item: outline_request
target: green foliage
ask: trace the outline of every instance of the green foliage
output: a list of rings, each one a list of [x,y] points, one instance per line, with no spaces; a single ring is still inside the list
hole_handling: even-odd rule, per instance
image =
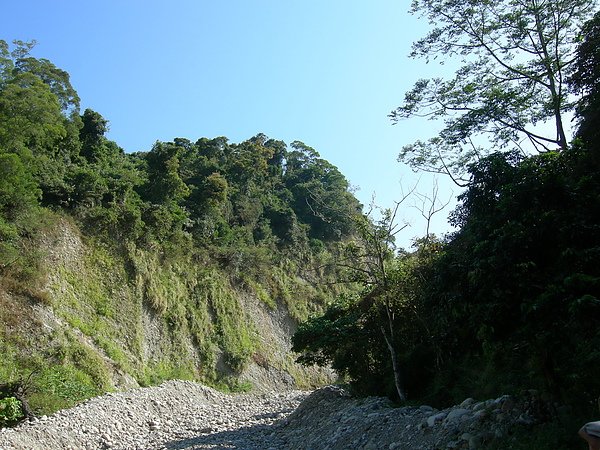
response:
[[[537,66],[549,63],[547,58],[527,63],[511,56],[523,38],[544,39],[548,36],[532,36],[528,23],[537,18],[539,30],[551,25],[572,36],[577,21],[585,18],[587,2],[552,3],[553,9],[520,11],[512,2],[488,3],[441,1],[415,1],[412,8],[442,22],[429,36],[415,44],[414,54],[463,53],[481,63],[460,69],[454,82],[422,81],[407,95],[406,104],[396,112],[396,117],[415,114],[424,106],[434,116],[449,117],[445,131],[427,145],[442,145],[442,153],[428,153],[432,148],[418,143],[405,154],[421,146],[422,153],[413,155],[415,165],[437,171],[447,161],[445,151],[455,147],[456,164],[442,167],[447,172],[468,170],[471,179],[451,219],[459,230],[440,243],[429,236],[417,242],[415,252],[390,255],[389,228],[366,222],[358,230],[374,239],[346,245],[344,261],[354,279],[370,287],[350,305],[342,303],[330,305],[324,315],[314,317],[301,325],[293,341],[303,363],[329,363],[346,376],[357,390],[370,394],[386,392],[391,383],[390,361],[376,331],[387,318],[390,332],[386,339],[395,345],[409,395],[431,404],[447,405],[471,396],[484,398],[535,387],[548,399],[579,409],[597,397],[600,386],[595,376],[599,353],[600,273],[596,264],[600,249],[600,235],[596,217],[600,216],[600,164],[593,130],[597,130],[595,65],[597,16],[585,26],[578,61],[574,62],[573,86],[587,95],[580,105],[580,138],[568,150],[560,129],[560,115],[569,105],[558,99],[519,85],[540,82],[529,78]],[[514,138],[513,131],[523,132],[527,124],[553,116],[558,127],[556,142],[565,150],[526,157],[519,151],[468,154],[457,151],[479,132],[496,131],[495,142],[501,146]],[[515,438],[514,448],[572,448],[573,439],[564,437],[569,428],[563,419],[545,425],[543,431]],[[486,92],[486,77],[516,69],[523,72],[517,79],[502,75],[500,91]],[[489,62],[477,60],[488,51],[515,63],[494,74]],[[570,39],[555,39],[555,56],[559,59],[573,51]],[[567,6],[572,7],[574,23],[546,21]],[[544,73],[550,80],[567,66],[559,64]],[[517,34],[507,34],[507,27],[520,27]],[[501,22],[484,30],[483,25],[497,19]],[[377,241],[381,243],[379,252],[368,251]],[[504,47],[509,36],[516,47]],[[465,115],[451,116],[454,107]],[[482,48],[491,37],[492,48]],[[494,17],[476,11],[497,13]]]
[[[585,23],[581,33],[581,40],[577,47],[577,53],[570,76],[569,83],[572,90],[577,94],[582,95],[582,99],[578,102],[576,112],[579,119],[579,125],[578,136],[584,140],[589,147],[597,148],[599,137],[597,124],[600,119],[598,112],[598,106],[600,102],[600,55],[599,51],[600,45],[600,13],[596,13],[592,19]]]
[[[4,220],[17,221],[19,213],[36,205],[40,195],[40,192],[31,173],[26,168],[21,159],[17,154],[11,153],[0,153],[0,215]]]
[[[225,363],[235,372],[240,373],[256,349],[257,342],[250,322],[247,318],[232,290],[227,288],[228,281],[214,271],[203,274],[197,285],[195,294],[197,302],[206,302],[210,311],[215,315],[215,331],[218,342],[225,353]]]
[[[260,134],[236,145],[221,137],[193,142],[183,138],[157,143],[147,152],[127,155],[116,143],[107,139],[108,121],[90,108],[79,114],[80,100],[66,73],[47,60],[28,55],[35,43],[16,42],[11,46],[0,40],[0,302],[1,376],[12,377],[35,371],[30,403],[37,411],[51,412],[113,388],[112,372],[124,372],[146,385],[172,378],[198,379],[241,392],[251,387],[236,379],[259,349],[260,337],[245,306],[246,299],[257,298],[269,309],[288,312],[293,322],[320,311],[337,287],[332,287],[337,271],[330,265],[338,239],[351,237],[359,205],[341,172],[303,144],[293,143],[291,152],[284,143]],[[66,331],[49,331],[33,317],[31,303],[50,307]],[[156,335],[144,335],[149,327]]]
[[[211,383],[214,388],[226,393],[246,393],[252,391],[253,386],[250,382],[244,381],[240,381],[239,379],[231,377],[227,377],[224,379],[216,383]]]
[[[438,22],[434,31],[414,46],[414,55],[458,54],[466,60],[452,81],[420,80],[393,116],[397,118],[423,113],[446,119],[446,127],[438,137],[406,147],[402,153],[415,167],[460,173],[468,170],[471,181],[451,219],[460,229],[444,242],[429,236],[415,242],[413,252],[395,251],[394,211],[385,211],[377,223],[361,217],[359,204],[339,170],[302,142],[286,144],[261,134],[235,145],[224,138],[157,142],[150,151],[129,155],[105,137],[109,122],[91,108],[79,114],[79,100],[66,72],[28,54],[33,44],[0,42],[0,342],[2,349],[0,378],[11,380],[36,370],[30,402],[40,412],[52,411],[112,389],[112,365],[146,385],[172,378],[200,379],[229,390],[245,391],[251,387],[237,378],[250,361],[270,363],[243,301],[253,295],[267,307],[302,322],[292,341],[304,364],[331,364],[358,393],[397,396],[400,383],[410,398],[440,405],[463,400],[466,396],[487,397],[536,387],[548,397],[579,407],[598,395],[600,384],[595,375],[600,361],[600,273],[597,262],[600,255],[600,163],[597,150],[597,16],[585,26],[571,78],[572,88],[586,96],[579,106],[581,142],[567,146],[560,116],[572,106],[562,85],[573,48],[571,40],[591,1],[546,2],[543,9],[532,3],[416,0],[412,7]],[[572,426],[556,422],[521,439],[522,448],[572,444],[563,437]],[[32,316],[31,302],[51,304],[53,313],[72,328],[70,332],[31,332],[41,327]],[[540,147],[558,145],[564,150],[527,157],[504,148],[524,133]],[[557,138],[532,135],[526,127],[550,118],[555,120]],[[0,399],[0,422],[16,420],[14,400]],[[52,229],[74,230],[73,219],[84,231],[61,245]],[[491,148],[464,148],[478,136],[493,133]],[[66,254],[44,255],[37,247],[53,242]],[[571,7],[570,21],[553,20]],[[156,330],[156,336],[144,336],[144,326]],[[341,281],[351,282],[343,289],[334,286]],[[280,364],[293,374],[290,361]],[[533,49],[531,60],[521,54]]]
[[[0,152],[0,274],[15,264],[21,259],[19,240],[20,235],[27,229],[33,228],[27,223],[35,213],[40,192],[30,172],[26,169],[19,156],[13,153],[4,153]]]
[[[183,365],[175,365],[169,361],[162,360],[157,363],[146,366],[142,374],[138,376],[137,380],[141,386],[147,386],[158,385],[164,381],[173,379],[184,380],[195,380],[195,373],[194,369],[190,363]]]
[[[303,352],[298,361],[306,364],[316,364],[323,365],[332,364],[335,369],[343,373],[356,371],[346,366],[351,363],[361,365],[366,364],[369,358],[357,358],[353,351],[357,349],[355,344],[361,333],[358,321],[361,312],[357,306],[358,301],[357,297],[348,297],[342,296],[329,306],[322,316],[312,318],[300,325],[298,330],[293,337],[293,352]],[[367,345],[361,345],[363,349],[367,350]],[[358,340],[364,342],[363,338]]]
[[[35,207],[30,207],[29,209],[21,210],[16,221],[10,222],[5,222],[6,228],[0,216],[0,288],[4,288],[15,293],[28,296],[33,302],[48,303],[47,293],[43,290],[47,277],[47,269],[44,264],[45,250],[39,248],[39,244],[45,235],[50,235],[57,222],[57,216],[50,211]],[[27,208],[27,204],[22,206]]]
[[[228,184],[226,179],[219,173],[215,172],[208,176],[204,181],[202,185],[201,196],[210,206],[216,206],[226,201],[227,197]]]
[[[455,221],[463,227],[447,248],[446,257],[439,269],[437,295],[443,292],[446,302],[433,301],[428,306],[441,312],[446,319],[437,331],[440,340],[449,335],[455,335],[445,354],[478,354],[481,362],[494,361],[505,377],[522,376],[537,387],[572,401],[575,396],[594,396],[595,385],[590,372],[595,356],[593,348],[599,337],[594,324],[597,318],[598,272],[594,261],[600,246],[594,217],[599,207],[597,194],[598,190],[597,165],[593,156],[582,149],[573,149],[567,154],[548,154],[523,160],[496,154],[473,167],[474,183],[462,197],[463,203],[455,215]],[[581,321],[584,315],[589,326],[583,326]]]
[[[389,228],[366,222],[362,225],[370,239],[347,245],[342,263],[350,268],[351,278],[364,284],[366,289],[359,297],[330,305],[324,315],[313,317],[301,325],[293,340],[295,351],[302,352],[300,360],[305,363],[329,364],[348,377],[353,389],[368,394],[393,394],[390,357],[381,337],[381,327],[387,325],[390,332],[386,337],[394,344],[408,395],[434,405],[449,405],[470,396],[485,398],[532,388],[539,389],[547,398],[576,407],[595,398],[600,388],[594,369],[599,364],[600,276],[596,262],[600,251],[600,235],[596,217],[600,216],[600,165],[596,152],[577,144],[565,152],[550,152],[533,157],[525,157],[516,152],[494,153],[469,167],[472,179],[451,219],[460,228],[443,243],[430,237],[416,242],[416,249],[411,253],[390,254]],[[538,445],[544,441],[540,435],[526,442]],[[370,250],[376,242],[381,242],[380,252]],[[555,426],[557,436],[565,431],[559,426]]]
[[[189,195],[189,189],[180,177],[179,172],[180,165],[179,156],[181,150],[178,146],[171,144],[156,143],[151,151],[144,155],[144,159],[147,164],[148,181],[143,190],[144,194],[154,204],[173,203],[177,204]]]
[[[89,162],[95,162],[104,158],[105,156],[103,149],[105,142],[104,136],[108,129],[108,121],[105,119],[98,113],[88,108],[84,112],[82,118],[82,125],[79,136],[82,146],[81,151],[81,155],[86,158]]]
[[[28,55],[28,51],[35,44],[35,40],[32,44],[20,44],[20,54],[14,59],[14,68],[13,72],[17,75],[23,73],[29,73],[34,75],[46,84],[59,101],[62,109],[66,115],[74,111],[78,112],[80,101],[79,96],[71,84],[69,74],[65,71],[56,67],[53,63],[46,59],[37,59]]]
[[[0,346],[3,356],[0,362],[0,377],[4,383],[22,382],[25,387],[26,397],[30,406],[36,413],[45,414],[71,406],[83,400],[110,390],[112,386],[110,382],[107,368],[104,363],[92,349],[79,342],[72,334],[59,332],[48,335],[31,336],[19,333],[20,321],[35,323],[36,318],[27,315],[27,311],[14,304],[8,305],[4,302],[0,331]],[[17,297],[12,299],[12,303],[20,301]]]
[[[94,380],[89,375],[82,371],[71,366],[58,366],[49,368],[41,373],[36,383],[37,387],[44,392],[44,396],[49,397],[58,397],[57,401],[62,401],[66,404],[74,404],[104,392],[104,390],[95,385]]]
[[[355,303],[331,305],[323,316],[313,318],[301,326],[294,340],[294,350],[304,352],[301,360],[308,363],[332,363],[337,370],[348,375],[356,390],[367,393],[385,393],[391,383],[390,362],[378,333],[386,316],[381,314],[383,304],[391,314],[397,352],[409,395],[437,405],[454,403],[468,396],[484,398],[535,387],[549,397],[576,407],[596,397],[600,386],[595,376],[598,363],[600,276],[596,262],[600,247],[598,228],[595,218],[600,212],[600,183],[597,156],[585,148],[575,147],[568,151],[525,158],[515,153],[494,154],[471,167],[473,181],[452,218],[460,228],[447,242],[441,243],[429,238],[418,242],[416,252],[398,254],[385,268],[386,286],[383,290],[383,271],[375,279],[369,265],[358,267],[358,272],[369,276],[357,278],[379,287],[365,292]],[[356,259],[369,247],[356,247],[351,252]]]
[[[433,366],[420,365],[428,358],[435,358],[438,351],[437,345],[430,339],[428,325],[423,317],[426,312],[420,295],[428,277],[429,266],[440,257],[441,244],[431,238],[422,242],[414,253],[402,253],[394,256],[385,240],[391,237],[385,218],[379,226],[366,221],[361,225],[370,229],[364,236],[374,241],[362,243],[363,247],[354,246],[346,249],[348,261],[355,260],[355,265],[349,268],[351,279],[360,282],[364,286],[359,295],[350,296],[344,295],[329,305],[322,316],[315,316],[300,325],[292,340],[294,351],[301,354],[298,361],[304,364],[330,365],[339,373],[347,377],[352,389],[359,393],[367,395],[387,395],[398,398],[398,387],[407,389],[414,398],[422,393],[420,384],[429,380],[434,370]],[[383,265],[376,264],[374,250],[377,245],[382,245],[379,255],[386,259]],[[387,340],[392,344],[399,364],[394,368]],[[394,370],[399,371],[403,379],[401,386],[395,386]],[[360,266],[359,261],[368,262]]]
[[[6,82],[0,92],[0,124],[0,147],[9,151],[19,153],[26,157],[28,149],[37,155],[46,157],[44,161],[53,162],[48,157],[54,146],[59,140],[66,136],[66,131],[58,100],[52,93],[49,87],[33,74],[23,73]],[[40,166],[37,170],[43,170]]]
[[[349,186],[348,182],[335,166],[320,158],[319,154],[313,149],[297,141],[292,143],[293,151],[288,154],[286,160],[286,170],[284,180],[286,187],[293,196],[292,208],[300,220],[310,226],[310,237],[325,240],[336,240],[351,235],[354,230],[354,221],[361,208],[360,204],[348,190]]]
[[[595,6],[595,0],[577,0],[540,2],[432,0],[413,0],[411,11],[426,17],[434,27],[425,37],[414,43],[411,56],[431,58],[459,58],[462,64],[453,79],[422,79],[406,94],[404,104],[390,114],[394,121],[414,116],[444,119],[444,127],[438,135],[426,141],[420,140],[403,148],[398,158],[417,169],[450,174],[457,182],[464,177],[468,164],[490,153],[507,147],[542,151],[559,148],[566,149],[568,144],[564,114],[574,107],[567,94],[566,75],[574,61],[574,45],[581,26]],[[552,125],[548,133],[538,131],[534,126],[547,121]]]
[[[0,426],[9,426],[15,423],[20,420],[23,416],[21,406],[21,402],[14,397],[6,397],[0,399]]]
[[[57,68],[47,60],[31,58],[28,53],[35,43],[15,42],[15,47],[11,52],[5,41],[1,41],[0,100],[0,152],[16,153],[35,177],[37,184],[42,188],[44,203],[66,201],[68,194],[64,178],[80,150],[79,131],[81,121],[78,114],[79,98],[70,84],[68,74]]]

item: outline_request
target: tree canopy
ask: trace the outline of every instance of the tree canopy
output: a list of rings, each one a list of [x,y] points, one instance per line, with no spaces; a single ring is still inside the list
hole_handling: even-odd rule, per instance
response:
[[[526,153],[569,148],[569,138],[565,114],[575,107],[567,86],[567,76],[575,60],[575,47],[582,25],[596,5],[595,0],[466,0],[413,0],[411,12],[425,16],[434,27],[427,35],[413,44],[411,56],[445,60],[454,58],[462,63],[453,79],[420,79],[405,96],[404,103],[389,115],[395,123],[412,115],[444,120],[444,127],[437,136],[406,145],[398,158],[416,169],[449,174],[459,183],[463,182],[467,165],[496,150],[516,148]]]

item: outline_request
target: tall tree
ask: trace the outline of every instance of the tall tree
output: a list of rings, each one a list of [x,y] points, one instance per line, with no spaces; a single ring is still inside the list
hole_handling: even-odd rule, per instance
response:
[[[49,60],[32,58],[29,54],[36,42],[14,41],[12,48],[4,41],[0,40],[0,150],[19,153],[24,163],[33,171],[43,192],[42,200],[44,204],[67,202],[69,196],[65,178],[72,167],[80,152],[79,128],[81,127],[81,119],[79,115],[79,98],[70,83],[68,73],[54,66]]]
[[[180,175],[180,156],[183,149],[175,144],[157,141],[150,152],[140,155],[146,165],[145,169],[147,177],[146,183],[138,187],[138,191],[142,199],[148,202],[148,206],[144,213],[143,219],[157,238],[164,241],[174,239],[174,235],[179,234],[185,228],[189,218],[188,213],[183,205],[184,201],[190,194],[190,189],[182,179]]]
[[[23,73],[30,73],[35,75],[50,87],[51,91],[59,99],[62,108],[66,116],[79,113],[80,99],[76,91],[71,84],[69,73],[57,67],[53,63],[46,59],[38,59],[27,55],[23,55],[15,60],[13,72],[16,74]],[[25,47],[28,52],[30,47]]]
[[[395,235],[406,226],[398,227],[396,223],[396,215],[401,202],[398,202],[393,210],[385,210],[381,219],[372,224],[365,220],[359,228],[359,233],[362,242],[361,249],[355,254],[360,262],[364,264],[365,269],[358,269],[366,276],[365,280],[368,287],[368,292],[362,300],[363,306],[365,302],[372,309],[374,305],[381,321],[379,329],[389,352],[396,391],[401,402],[406,402],[406,394],[397,350],[395,345],[396,339],[396,330],[394,316],[397,309],[395,304],[399,298],[393,288],[393,269],[391,268],[394,264]]]
[[[569,81],[575,93],[583,96],[577,107],[577,114],[580,120],[578,134],[585,140],[587,145],[598,149],[598,139],[599,133],[597,125],[599,121],[600,91],[600,11],[584,25],[582,32],[582,38],[577,48],[577,58]]]
[[[311,226],[311,237],[326,240],[335,240],[342,236],[349,236],[354,230],[354,219],[359,212],[362,206],[350,192],[350,185],[346,179],[335,166],[320,157],[319,153],[312,148],[299,141],[291,143],[293,150],[287,153],[286,158],[284,181],[287,187],[294,197],[293,207],[299,219]]]
[[[352,387],[363,394],[378,395],[386,394],[402,402],[406,402],[408,390],[414,396],[437,367],[439,345],[430,341],[429,325],[424,319],[421,304],[424,285],[429,282],[428,269],[441,252],[442,244],[431,235],[415,243],[416,251],[412,253],[397,250],[394,242],[396,234],[406,227],[395,220],[402,201],[396,204],[395,208],[381,211],[381,219],[373,221],[366,215],[357,220],[356,239],[344,245],[336,262],[337,267],[347,269],[348,280],[362,287],[360,294],[353,296],[343,296],[329,306],[322,316],[312,318],[300,325],[292,340],[294,351],[301,353],[298,361],[304,364],[329,364],[342,375],[349,375]],[[416,362],[415,353],[427,354]]]
[[[82,127],[79,132],[79,137],[82,144],[81,154],[89,161],[94,161],[101,158],[101,147],[103,143],[104,134],[108,131],[108,121],[102,117],[99,113],[87,108],[81,118],[82,120]]]
[[[11,152],[24,153],[30,152],[37,156],[53,154],[58,143],[66,135],[66,131],[58,100],[44,83],[32,74],[19,74],[0,86],[0,148]]]
[[[450,174],[457,183],[464,179],[467,164],[493,151],[511,146],[524,152],[567,148],[569,143],[563,115],[575,106],[568,96],[565,77],[574,60],[575,45],[581,26],[596,5],[596,0],[413,0],[411,12],[426,17],[434,27],[426,36],[413,44],[411,57],[442,58],[457,58],[463,63],[452,80],[421,79],[405,95],[404,103],[389,115],[393,121],[414,116],[443,119],[445,126],[436,137],[406,145],[398,158],[417,169]],[[553,122],[552,132],[541,131],[536,125]]]

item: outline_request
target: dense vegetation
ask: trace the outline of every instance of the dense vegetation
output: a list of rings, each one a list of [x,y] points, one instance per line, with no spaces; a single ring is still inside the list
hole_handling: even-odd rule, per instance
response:
[[[549,406],[565,405],[573,409],[556,409],[549,414],[564,421],[522,441],[525,448],[572,448],[578,424],[597,415],[595,399],[599,396],[600,334],[600,159],[598,109],[600,14],[586,23],[574,50],[575,60],[560,76],[568,75],[579,121],[579,132],[568,145],[534,154],[509,146],[492,147],[464,167],[468,183],[451,218],[458,231],[442,239],[429,235],[415,241],[412,251],[393,251],[393,210],[371,229],[359,231],[357,256],[368,264],[352,267],[357,278],[362,278],[363,293],[341,297],[322,314],[304,323],[294,337],[294,346],[305,363],[330,363],[347,377],[354,390],[366,394],[388,395],[394,399],[449,405],[470,397],[483,398],[535,389]],[[473,2],[414,2],[419,6],[452,3],[455,8],[477,8]],[[476,106],[464,102],[465,117],[450,121],[457,133],[460,120],[468,121]],[[493,120],[506,121],[503,117],[484,116],[482,111],[476,116],[488,125]],[[412,91],[407,98],[424,100]],[[548,7],[563,2],[540,2]],[[439,139],[450,138],[444,131]]]
[[[4,385],[2,411],[12,411],[16,401],[9,388],[29,378],[29,400],[34,408],[47,412],[113,388],[110,372],[128,375],[144,385],[168,378],[194,378],[239,389],[232,376],[240,373],[251,359],[267,365],[272,355],[263,347],[240,298],[250,294],[271,309],[283,308],[293,320],[302,320],[319,310],[342,287],[333,283],[337,269],[332,263],[337,242],[351,236],[360,206],[343,175],[313,149],[298,141],[289,145],[260,134],[237,145],[222,137],[157,143],[148,151],[128,155],[114,142],[107,139],[108,121],[90,108],[80,114],[80,100],[66,73],[47,60],[31,57],[32,43],[0,41],[0,348],[0,386]],[[151,351],[147,349],[144,323],[157,323],[161,336]],[[55,322],[40,319],[44,307],[52,309]],[[0,422],[14,420],[12,413],[1,413]],[[91,342],[100,352],[92,351]]]
[[[400,157],[418,168],[446,173],[466,186],[450,219],[458,230],[443,239],[429,234],[415,241],[411,251],[394,247],[396,207],[375,220],[363,215],[341,172],[300,141],[288,145],[260,134],[236,145],[223,138],[158,142],[147,153],[127,154],[105,136],[108,122],[94,110],[79,111],[79,99],[66,74],[47,60],[30,57],[31,43],[0,44],[0,343],[0,380],[10,382],[34,373],[32,398],[40,408],[53,409],[112,388],[104,362],[72,333],[27,336],[36,325],[31,306],[51,307],[61,319],[92,340],[117,367],[144,385],[169,377],[194,377],[215,383],[242,370],[249,360],[263,361],[269,355],[260,347],[235,292],[248,291],[271,309],[283,305],[294,319],[304,321],[293,339],[303,363],[331,364],[358,393],[386,395],[399,400],[445,405],[471,397],[485,398],[534,389],[548,406],[567,405],[576,421],[592,413],[600,388],[596,370],[600,362],[600,157],[599,130],[600,14],[575,30],[594,3],[586,0],[536,2],[416,0],[412,8],[432,18],[443,15],[439,28],[415,46],[414,54],[475,56],[451,82],[421,81],[407,94],[406,103],[392,114],[394,119],[422,113],[446,119],[446,128],[434,139],[405,147]],[[50,267],[42,243],[55,239],[64,223],[81,230],[88,251],[79,265]],[[146,308],[171,330],[160,359],[144,359],[138,320]],[[15,421],[16,398],[4,394],[0,423]],[[573,109],[578,117],[578,133],[567,140],[563,115]],[[527,127],[545,119],[553,120],[557,132],[548,138]],[[194,359],[180,350],[188,337],[194,345]],[[493,133],[486,148],[471,138]],[[529,62],[519,58],[523,50],[533,56]],[[527,151],[523,137],[539,151]]]

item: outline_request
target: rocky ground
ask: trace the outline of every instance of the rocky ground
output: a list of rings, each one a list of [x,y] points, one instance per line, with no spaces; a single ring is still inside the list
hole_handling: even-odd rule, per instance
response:
[[[407,449],[486,448],[487,443],[504,436],[517,426],[529,426],[532,422],[532,403],[517,402],[508,396],[482,402],[467,399],[460,405],[441,411],[428,406],[395,408],[387,400],[379,398],[358,399],[335,387],[328,387],[312,392],[293,391],[264,394],[225,394],[192,382],[170,381],[156,387],[139,389],[95,398],[68,410],[22,424],[16,428],[0,430],[0,449],[38,449],[42,450],[67,449],[294,449]]]

